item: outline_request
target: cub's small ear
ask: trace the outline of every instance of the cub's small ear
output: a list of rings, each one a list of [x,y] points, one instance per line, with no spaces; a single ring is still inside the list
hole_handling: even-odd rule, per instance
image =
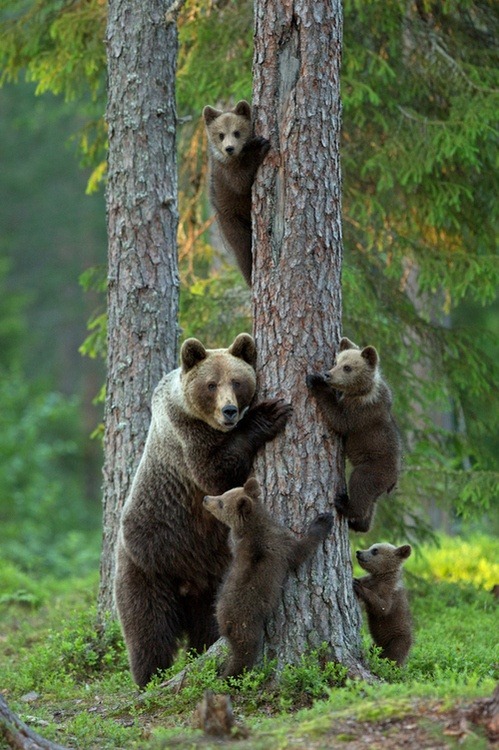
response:
[[[256,349],[254,339],[248,333],[241,333],[236,338],[228,350],[230,354],[243,360],[253,367],[256,365]]]
[[[251,120],[251,107],[248,102],[244,100],[240,100],[232,111],[237,115],[246,117]]]
[[[204,120],[207,125],[209,124],[223,113],[221,112],[223,111],[217,110],[210,106],[205,106],[203,110],[203,116]]]
[[[245,483],[243,488],[246,494],[247,494],[254,499],[258,499],[261,495],[261,491],[260,486],[258,480],[254,477],[250,477]]]
[[[375,368],[379,360],[379,358],[376,349],[372,346],[367,346],[362,350],[361,355],[368,363],[372,368]]]
[[[396,553],[397,555],[403,559],[407,558],[411,555],[412,549],[410,545],[406,544],[401,546],[397,548]]]
[[[348,349],[359,349],[359,347],[354,343],[346,337],[344,337],[340,340],[339,351],[341,352]]]
[[[238,500],[237,505],[237,509],[238,513],[243,520],[247,519],[251,513],[253,503],[250,497],[244,495]]]
[[[200,362],[206,358],[207,352],[205,348],[201,342],[194,338],[188,338],[183,344],[181,350],[181,364],[183,372],[187,372]]]

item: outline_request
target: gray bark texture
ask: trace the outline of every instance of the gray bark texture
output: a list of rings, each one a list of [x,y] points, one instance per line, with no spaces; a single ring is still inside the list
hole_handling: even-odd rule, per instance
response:
[[[297,533],[301,533],[318,512],[332,511],[336,520],[329,541],[286,583],[281,607],[267,629],[266,655],[278,659],[278,671],[287,663],[297,663],[304,652],[327,642],[331,658],[347,666],[354,673],[366,676],[360,653],[360,610],[352,588],[352,569],[347,523],[334,512],[333,497],[344,485],[343,459],[339,442],[330,436],[313,399],[309,396],[305,380],[307,372],[331,367],[341,333],[341,266],[342,262],[341,185],[339,147],[341,112],[339,82],[342,30],[341,0],[255,0],[254,107],[257,133],[271,140],[271,149],[257,175],[254,190],[253,236],[254,259],[253,272],[254,330],[258,353],[259,397],[279,395],[292,402],[295,410],[284,432],[266,446],[256,466],[270,512]]]
[[[113,611],[112,591],[116,539],[120,513],[143,448],[150,420],[150,403],[153,390],[163,375],[177,365],[177,316],[179,288],[176,239],[178,219],[177,202],[175,79],[177,48],[177,31],[174,19],[167,16],[171,3],[160,0],[110,0],[107,25],[108,95],[107,119],[109,135],[107,205],[108,227],[108,336],[107,385],[105,409],[103,541],[99,612]]]

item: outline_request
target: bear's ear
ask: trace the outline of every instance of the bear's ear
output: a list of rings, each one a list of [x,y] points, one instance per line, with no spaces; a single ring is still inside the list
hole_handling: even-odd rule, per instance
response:
[[[222,111],[214,109],[210,106],[205,106],[203,110],[203,117],[206,124],[208,125],[214,120],[222,114]]]
[[[207,352],[205,348],[201,342],[194,338],[188,338],[183,344],[181,350],[181,364],[183,372],[187,372],[200,362],[206,358]]]
[[[376,349],[372,346],[367,346],[362,350],[361,355],[368,363],[372,368],[375,368],[378,362],[378,355]]]
[[[233,111],[236,115],[242,116],[251,119],[251,107],[248,102],[244,100],[240,100],[236,105]]]
[[[400,558],[405,559],[409,557],[411,553],[412,550],[410,545],[406,544],[397,548],[396,553]]]
[[[240,517],[245,520],[250,516],[253,504],[251,498],[245,495],[244,495],[237,501],[237,510]]]
[[[256,349],[254,339],[248,333],[241,333],[236,338],[228,350],[230,354],[243,360],[253,367],[256,365]]]
[[[358,349],[359,347],[354,343],[346,337],[344,337],[340,340],[339,351],[341,352],[348,349]]]
[[[254,477],[250,477],[246,482],[243,489],[247,495],[254,499],[258,499],[261,495],[261,491],[260,486],[258,480]]]

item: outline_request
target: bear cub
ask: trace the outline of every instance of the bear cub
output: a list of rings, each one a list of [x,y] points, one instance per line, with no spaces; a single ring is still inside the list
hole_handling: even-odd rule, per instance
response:
[[[340,340],[339,354],[332,369],[324,374],[316,373],[307,375],[306,384],[316,399],[328,425],[337,434],[343,437],[345,453],[353,467],[348,486],[348,492],[341,493],[335,499],[335,505],[339,512],[347,518],[351,529],[360,532],[367,532],[370,528],[375,509],[376,500],[384,493],[389,493],[395,486],[400,472],[401,454],[401,442],[397,426],[391,412],[392,398],[390,389],[381,376],[377,351],[372,345],[361,349],[345,337]]]
[[[360,566],[370,574],[354,581],[353,584],[356,595],[364,603],[367,615],[369,630],[375,644],[382,648],[381,657],[395,661],[399,667],[405,663],[413,641],[411,619],[407,594],[403,586],[401,576],[401,566],[411,553],[411,547],[407,544],[397,547],[387,543],[373,545],[365,551],[357,551],[356,556]]]
[[[273,520],[264,507],[260,499],[260,487],[256,478],[249,478],[243,486],[230,490],[220,496],[205,496],[204,507],[230,528],[230,542],[233,554],[233,560],[217,598],[216,613],[220,633],[228,639],[231,650],[230,660],[224,672],[224,677],[240,675],[244,668],[252,668],[257,658],[261,645],[265,621],[276,608],[285,578],[290,570],[294,570],[309,557],[332,529],[332,513],[320,513],[310,525],[300,540],[293,533]]]
[[[224,111],[217,110],[209,106],[204,106],[203,113],[209,148],[210,178],[209,188],[210,199],[216,213],[221,233],[234,253],[238,264],[247,284],[251,287],[252,265],[251,190],[256,172],[270,148],[270,142],[264,138],[254,135],[251,108],[246,101],[240,100],[232,110]]]

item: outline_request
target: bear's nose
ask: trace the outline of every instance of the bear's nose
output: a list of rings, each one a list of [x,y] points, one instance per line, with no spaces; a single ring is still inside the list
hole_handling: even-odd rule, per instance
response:
[[[357,550],[359,551],[356,551],[356,555],[357,559],[360,559],[361,555],[361,551]]]
[[[226,149],[225,149],[228,154],[232,154],[234,151],[234,147],[230,146],[227,146]]]
[[[222,408],[222,413],[225,418],[229,421],[234,422],[238,414],[238,408],[232,405],[227,405]]]

